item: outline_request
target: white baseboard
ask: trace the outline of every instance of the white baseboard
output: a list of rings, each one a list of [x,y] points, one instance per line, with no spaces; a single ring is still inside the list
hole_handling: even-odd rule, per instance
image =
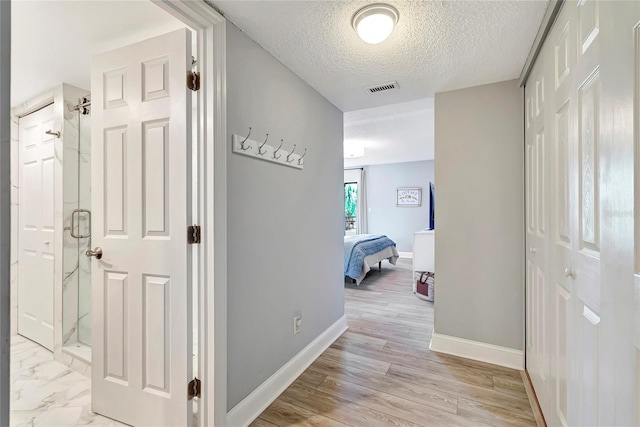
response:
[[[406,258],[413,259],[413,252],[398,252],[399,256],[402,258]]]
[[[347,330],[346,317],[344,315],[321,334],[244,399],[231,409],[227,414],[227,425],[235,427],[247,426],[256,418],[293,382],[339,337]]]
[[[433,351],[449,354],[470,359],[489,363],[509,368],[520,370],[524,370],[525,364],[524,355],[523,351],[456,337],[439,334],[434,332],[431,339],[430,348]]]

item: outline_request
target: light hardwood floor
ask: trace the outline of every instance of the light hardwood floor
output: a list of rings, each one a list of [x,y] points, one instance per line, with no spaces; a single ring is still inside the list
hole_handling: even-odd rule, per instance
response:
[[[536,424],[519,371],[433,352],[428,348],[433,328],[433,304],[416,298],[412,292],[411,260],[400,259],[396,267],[384,262],[382,271],[372,270],[359,288],[354,285],[345,285],[345,306],[349,329],[306,370],[286,391],[253,422],[252,426],[505,426],[535,426]]]

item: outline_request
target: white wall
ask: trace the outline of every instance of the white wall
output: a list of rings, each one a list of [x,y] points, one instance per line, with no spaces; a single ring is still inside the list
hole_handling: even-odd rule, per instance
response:
[[[252,139],[261,140],[269,133],[271,142],[283,138],[288,149],[296,142],[299,148],[308,148],[302,171],[228,152],[228,409],[232,408],[344,314],[342,157],[343,115],[339,110],[235,27],[227,23],[227,108],[229,143],[233,134],[247,135],[249,126],[253,127]],[[292,329],[294,312],[302,311],[303,322],[301,332],[294,336]]]
[[[10,51],[11,33],[10,28],[11,2],[0,1],[0,425],[9,425],[10,375],[9,357],[10,351],[10,240],[10,121]]]
[[[404,252],[413,252],[413,232],[429,227],[429,211],[430,207],[429,194],[429,182],[434,182],[434,160],[369,166],[365,167],[365,175],[367,191],[368,219],[368,234],[384,234],[397,243],[397,251]],[[422,191],[422,205],[418,207],[396,207],[396,190],[400,187],[420,187]]]
[[[436,273],[435,333],[521,350],[524,349],[524,139],[523,130],[523,94],[516,81],[498,83],[436,94],[435,101],[435,178],[437,182],[436,221]]]

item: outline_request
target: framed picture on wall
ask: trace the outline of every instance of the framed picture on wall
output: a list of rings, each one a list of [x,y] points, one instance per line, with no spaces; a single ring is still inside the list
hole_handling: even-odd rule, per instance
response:
[[[397,207],[421,207],[421,187],[404,187],[397,189]]]

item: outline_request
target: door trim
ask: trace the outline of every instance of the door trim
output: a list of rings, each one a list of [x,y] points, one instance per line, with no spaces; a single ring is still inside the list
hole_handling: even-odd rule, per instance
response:
[[[199,405],[198,427],[204,427],[209,425],[226,426],[227,410],[227,359],[226,351],[227,331],[226,327],[227,313],[227,248],[226,163],[227,153],[226,102],[226,20],[211,6],[203,1],[177,0],[149,0],[197,32],[198,46],[198,65],[201,76],[201,89],[197,92],[199,125],[198,132],[198,182],[197,197],[199,208],[194,213],[203,229],[202,240],[197,256],[199,266],[195,282],[198,295],[198,331],[199,337],[198,372],[203,384]]]
[[[11,165],[10,130],[13,126],[10,116],[10,80],[11,36],[11,2],[0,2],[0,186],[0,327],[0,353],[0,404],[0,425],[8,425],[10,409],[10,350],[6,344],[10,341],[11,326],[13,322],[11,315],[12,306],[11,301],[11,274],[10,259],[11,223],[13,214],[12,200],[10,188],[11,176],[6,172],[12,170]]]

